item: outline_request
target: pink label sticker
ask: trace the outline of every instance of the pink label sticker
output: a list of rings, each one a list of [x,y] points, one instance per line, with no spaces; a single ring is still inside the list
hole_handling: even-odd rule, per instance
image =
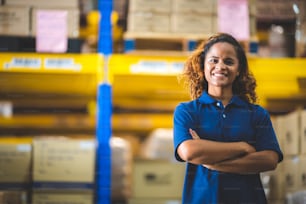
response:
[[[247,0],[218,0],[218,31],[228,33],[232,35],[238,40],[249,40],[250,38],[249,17],[249,13],[248,4]]]
[[[68,38],[67,35],[67,11],[51,10],[38,10],[36,14],[36,51],[39,52],[63,53],[67,51]]]

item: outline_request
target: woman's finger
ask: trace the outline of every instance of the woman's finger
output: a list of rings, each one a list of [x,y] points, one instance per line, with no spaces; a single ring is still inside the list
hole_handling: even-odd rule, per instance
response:
[[[189,131],[191,135],[193,138],[194,139],[200,139],[200,138],[196,132],[190,128]]]

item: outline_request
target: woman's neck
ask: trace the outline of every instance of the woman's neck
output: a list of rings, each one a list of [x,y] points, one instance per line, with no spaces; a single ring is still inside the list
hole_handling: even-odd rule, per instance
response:
[[[208,94],[212,97],[217,100],[220,100],[222,102],[223,106],[226,106],[230,101],[233,96],[232,90],[216,89],[212,89],[214,90],[209,89],[208,92]]]

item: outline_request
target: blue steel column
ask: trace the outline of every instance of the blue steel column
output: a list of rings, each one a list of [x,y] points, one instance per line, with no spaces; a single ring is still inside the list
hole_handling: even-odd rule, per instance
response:
[[[97,98],[97,112],[96,133],[97,149],[96,154],[97,158],[96,165],[96,204],[111,204],[111,153],[110,140],[112,133],[111,125],[112,107],[112,88],[108,81],[108,64],[109,58],[112,52],[112,29],[111,20],[112,4],[112,0],[98,0],[98,9],[100,13],[99,29],[98,44],[98,53],[104,57],[103,64],[101,68],[104,72],[104,80],[98,85]]]

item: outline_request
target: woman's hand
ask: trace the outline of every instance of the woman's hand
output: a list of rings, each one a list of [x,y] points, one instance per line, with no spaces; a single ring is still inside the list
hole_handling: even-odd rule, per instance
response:
[[[200,139],[200,138],[196,132],[190,128],[189,131],[189,132],[191,135],[193,139]]]

